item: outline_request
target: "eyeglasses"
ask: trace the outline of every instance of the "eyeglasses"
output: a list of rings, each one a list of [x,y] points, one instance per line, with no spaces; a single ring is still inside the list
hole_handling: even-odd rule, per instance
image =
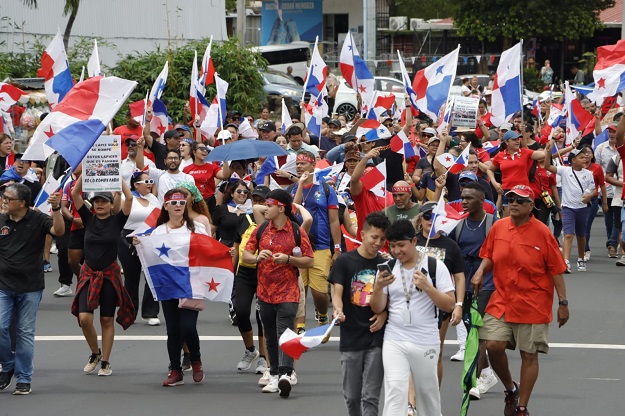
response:
[[[180,159],[179,157],[168,157],[164,160],[175,161],[176,161]]]
[[[252,201],[253,204],[263,204],[263,206],[266,202],[265,199],[259,198],[253,198]]]
[[[135,184],[154,184],[155,182],[155,181],[151,179],[147,179],[147,180],[136,181]]]
[[[237,189],[236,192],[238,194],[245,194],[245,195],[249,194],[249,190],[245,190]]]
[[[184,207],[187,203],[187,201],[185,200],[171,200],[166,202],[172,206],[178,206]]]
[[[208,148],[206,147],[197,147],[197,151],[198,150],[202,152],[208,152]]]
[[[15,198],[9,197],[3,194],[4,195],[0,195],[0,199],[1,198],[3,202],[9,202],[19,200],[19,198]]]
[[[430,138],[434,137],[434,135],[426,133],[422,133],[422,137],[425,137]]]
[[[520,205],[524,205],[526,203],[532,202],[531,200],[523,197],[518,197],[520,196],[515,197],[511,196],[513,197],[507,197],[509,203],[516,203]]]
[[[137,143],[127,143],[126,146],[129,147],[137,147]]]
[[[424,213],[422,216],[423,219],[427,221],[431,221],[431,220],[433,216],[431,211]]]

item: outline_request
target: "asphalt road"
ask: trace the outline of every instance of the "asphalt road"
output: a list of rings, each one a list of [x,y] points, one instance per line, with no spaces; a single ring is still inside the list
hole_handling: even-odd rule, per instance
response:
[[[0,393],[0,415],[20,416],[117,415],[131,416],[180,414],[189,415],[273,415],[346,415],[342,393],[337,328],[329,343],[305,354],[296,366],[299,382],[286,401],[275,394],[262,394],[257,384],[259,375],[237,372],[236,366],[243,353],[243,345],[236,328],[229,324],[226,303],[209,303],[206,310],[200,313],[199,326],[203,362],[206,378],[202,384],[193,384],[189,373],[184,386],[169,388],[161,387],[168,365],[164,325],[152,328],[139,321],[125,332],[116,325],[116,339],[111,359],[113,373],[112,377],[99,377],[81,372],[90,352],[70,311],[71,298],[55,298],[52,294],[58,286],[56,272],[46,274],[47,286],[39,311],[35,359],[35,371],[31,396],[11,396],[12,388]],[[552,325],[550,335],[552,347],[548,356],[540,356],[540,374],[529,407],[533,415],[570,415],[623,416],[621,401],[625,386],[625,312],[622,307],[625,290],[625,268],[614,267],[614,259],[608,259],[603,240],[603,217],[595,220],[591,245],[594,253],[586,273],[574,273],[566,277],[571,316],[569,323],[562,328]],[[462,394],[460,384],[462,364],[450,362],[449,357],[456,352],[455,331],[450,331],[444,353],[444,377],[441,394],[443,415],[459,415]],[[503,406],[502,386],[498,384],[479,401],[471,402],[469,415],[501,415]],[[520,360],[517,352],[509,352],[509,359],[514,378],[518,381]],[[308,325],[314,325],[310,305]]]

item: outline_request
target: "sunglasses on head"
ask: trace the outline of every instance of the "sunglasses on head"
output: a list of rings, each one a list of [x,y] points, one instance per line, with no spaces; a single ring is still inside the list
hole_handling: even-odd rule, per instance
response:
[[[247,190],[237,189],[236,192],[238,194],[247,194],[245,195],[249,194],[249,190]]]
[[[516,203],[520,205],[524,205],[526,203],[532,202],[531,200],[523,197],[517,196],[509,196],[507,198],[510,204],[511,203]]]
[[[153,184],[156,182],[152,179],[148,179],[146,180],[136,181],[135,184]]]
[[[172,206],[179,206],[177,205],[184,207],[187,203],[187,201],[185,200],[171,200],[166,202]]]

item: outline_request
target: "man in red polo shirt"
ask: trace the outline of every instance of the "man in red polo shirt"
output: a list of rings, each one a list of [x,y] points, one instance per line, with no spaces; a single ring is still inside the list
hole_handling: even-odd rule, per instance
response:
[[[368,161],[379,156],[380,151],[374,148],[368,152],[356,166],[350,180],[350,192],[356,212],[358,229],[357,238],[360,239],[360,232],[363,228],[365,219],[370,213],[384,210],[385,206],[385,199],[378,196],[369,190],[365,189],[361,179],[364,175],[370,171],[373,167],[367,167]]]
[[[549,349],[548,340],[548,327],[552,319],[553,292],[555,287],[559,301],[557,316],[560,327],[568,321],[569,314],[565,283],[562,274],[567,269],[556,240],[549,228],[531,215],[534,205],[534,193],[527,185],[517,185],[505,194],[509,200],[510,216],[494,223],[480,251],[482,262],[471,281],[475,291],[481,290],[484,274],[492,270],[495,289],[486,308],[483,326],[480,330],[480,339],[485,339],[491,365],[505,386],[505,416],[528,416],[527,406],[539,371],[538,353],[547,353]],[[518,345],[521,357],[521,371],[520,386],[512,381],[505,348],[515,349]]]

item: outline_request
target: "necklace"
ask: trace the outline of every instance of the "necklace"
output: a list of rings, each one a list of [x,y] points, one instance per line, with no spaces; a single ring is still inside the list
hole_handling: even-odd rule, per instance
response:
[[[468,221],[465,221],[465,225],[468,230],[473,232],[474,231],[478,230],[481,227],[485,220],[487,216],[487,214],[485,213],[483,218],[479,224],[475,229],[470,228],[468,224]]]
[[[310,187],[305,197],[303,197],[302,204],[302,206],[306,206],[306,202],[308,197],[314,186],[314,182]],[[302,184],[302,192],[304,188]]]

